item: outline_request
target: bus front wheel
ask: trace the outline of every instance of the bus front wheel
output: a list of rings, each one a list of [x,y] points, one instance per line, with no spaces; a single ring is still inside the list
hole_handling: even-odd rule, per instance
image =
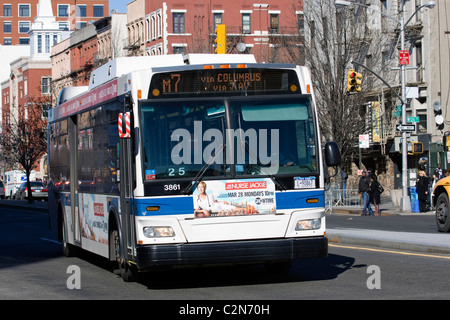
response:
[[[115,261],[121,277],[125,282],[132,282],[136,281],[137,277],[137,268],[129,263],[124,259],[123,260],[120,256],[121,249],[120,242],[120,238],[119,233],[117,230],[113,230],[112,235],[115,257]]]

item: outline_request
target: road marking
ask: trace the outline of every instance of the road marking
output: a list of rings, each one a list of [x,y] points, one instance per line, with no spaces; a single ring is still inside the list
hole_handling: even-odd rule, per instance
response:
[[[414,253],[409,252],[395,251],[382,249],[378,249],[363,247],[346,246],[342,245],[329,244],[329,246],[334,247],[352,249],[363,250],[379,252],[389,253],[406,255],[417,256],[435,258],[445,259],[450,260],[450,256],[441,256],[428,254]]]

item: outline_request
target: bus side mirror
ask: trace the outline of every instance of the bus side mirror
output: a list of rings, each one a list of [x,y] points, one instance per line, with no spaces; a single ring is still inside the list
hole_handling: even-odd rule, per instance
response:
[[[326,143],[324,152],[326,165],[329,167],[336,167],[340,165],[341,163],[341,157],[339,148],[336,142],[329,142],[327,143]]]

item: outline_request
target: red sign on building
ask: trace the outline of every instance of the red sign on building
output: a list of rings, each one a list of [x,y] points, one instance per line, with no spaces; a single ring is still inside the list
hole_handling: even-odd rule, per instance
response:
[[[399,53],[399,61],[400,65],[408,65],[409,63],[409,51],[407,50],[400,50]]]

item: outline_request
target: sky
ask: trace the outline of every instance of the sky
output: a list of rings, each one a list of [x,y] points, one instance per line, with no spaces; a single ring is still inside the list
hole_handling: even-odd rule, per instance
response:
[[[132,1],[133,0],[109,0],[109,16],[110,14],[112,9],[117,9],[118,13],[126,13],[126,5]]]

